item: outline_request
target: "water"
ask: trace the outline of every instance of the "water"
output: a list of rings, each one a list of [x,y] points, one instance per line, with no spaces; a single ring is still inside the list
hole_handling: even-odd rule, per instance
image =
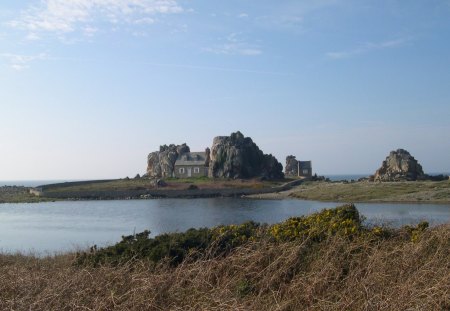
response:
[[[332,181],[340,181],[345,180],[349,181],[354,180],[356,181],[361,178],[365,178],[370,176],[372,174],[349,174],[345,175],[325,175],[325,177],[330,179]]]
[[[342,181],[344,180],[349,181],[354,180],[356,181],[361,178],[366,178],[375,173],[373,171],[372,173],[362,174],[354,174],[330,175],[324,175],[325,177],[330,179],[332,181]],[[450,174],[449,172],[438,173],[435,172],[431,173],[426,173],[432,176],[442,175],[449,176]]]
[[[0,204],[0,250],[6,252],[33,252],[37,254],[71,251],[96,244],[102,246],[118,242],[122,235],[128,235],[148,229],[155,235],[167,232],[184,231],[192,227],[210,227],[222,224],[241,223],[250,220],[265,223],[279,222],[293,216],[305,215],[326,208],[334,207],[340,204],[297,200],[259,200],[223,198],[212,198],[210,199],[172,199],[148,200],[51,202],[30,204]],[[450,222],[450,205],[398,204],[380,204],[357,204],[358,210],[372,223],[386,222],[394,226],[417,223],[422,220],[428,220],[433,225]]]
[[[58,183],[68,182],[75,181],[79,181],[77,180],[10,180],[1,180],[0,183],[0,187],[3,186],[18,186],[31,187],[35,187],[43,185]]]

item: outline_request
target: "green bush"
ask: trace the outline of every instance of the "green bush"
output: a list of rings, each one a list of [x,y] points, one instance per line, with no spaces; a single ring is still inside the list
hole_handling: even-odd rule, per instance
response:
[[[216,250],[222,252],[226,252],[243,244],[249,241],[254,241],[258,236],[258,229],[260,228],[260,224],[251,221],[244,223],[240,225],[235,225],[219,226],[211,229],[212,235]]]
[[[181,263],[191,252],[203,250],[209,246],[211,242],[211,233],[210,229],[204,228],[199,229],[190,229],[183,233],[173,233],[160,235],[153,238],[149,238],[150,231],[145,231],[135,235],[123,236],[121,241],[114,245],[98,250],[95,248],[91,248],[91,252],[87,253],[86,252],[79,254],[77,262],[80,264],[92,264],[96,265],[105,263],[120,264],[135,259],[146,259],[156,263],[163,259],[168,258],[171,264],[174,265]]]
[[[270,233],[276,240],[283,241],[295,240],[295,239],[308,237],[316,241],[320,241],[329,236],[334,234],[353,235],[360,233],[361,229],[361,221],[358,210],[356,208],[353,204],[348,204],[332,209],[325,209],[319,212],[306,216],[296,217],[290,218],[284,222],[270,226]]]

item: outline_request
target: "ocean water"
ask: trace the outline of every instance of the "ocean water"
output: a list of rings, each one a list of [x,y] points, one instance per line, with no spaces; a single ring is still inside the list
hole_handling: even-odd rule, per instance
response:
[[[325,177],[330,179],[332,181],[338,181],[345,180],[349,181],[354,180],[356,181],[361,178],[368,177],[372,174],[348,174],[346,175],[324,175]]]
[[[3,186],[20,186],[31,187],[35,187],[48,184],[59,183],[75,181],[79,181],[77,180],[67,179],[69,180],[0,180],[0,187]]]

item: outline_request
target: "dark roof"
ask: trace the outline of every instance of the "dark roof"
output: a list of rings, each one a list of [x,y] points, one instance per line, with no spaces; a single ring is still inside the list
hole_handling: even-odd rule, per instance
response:
[[[206,153],[204,152],[189,152],[191,153],[186,153],[184,154],[176,160],[175,165],[176,166],[188,166],[192,165],[203,166],[205,165],[206,157]]]
[[[311,161],[299,161],[299,165],[301,169],[312,169],[312,165]]]

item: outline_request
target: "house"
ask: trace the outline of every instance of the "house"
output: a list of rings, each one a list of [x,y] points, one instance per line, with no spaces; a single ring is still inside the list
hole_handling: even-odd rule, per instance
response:
[[[184,178],[197,177],[208,176],[209,166],[209,149],[205,152],[190,152],[182,154],[176,161],[174,167],[174,176],[178,178]]]
[[[312,177],[312,165],[311,161],[298,161],[298,176],[301,177]]]
[[[298,161],[295,156],[290,155],[286,158],[285,175],[285,176],[292,177],[312,177],[312,162],[310,161]]]

